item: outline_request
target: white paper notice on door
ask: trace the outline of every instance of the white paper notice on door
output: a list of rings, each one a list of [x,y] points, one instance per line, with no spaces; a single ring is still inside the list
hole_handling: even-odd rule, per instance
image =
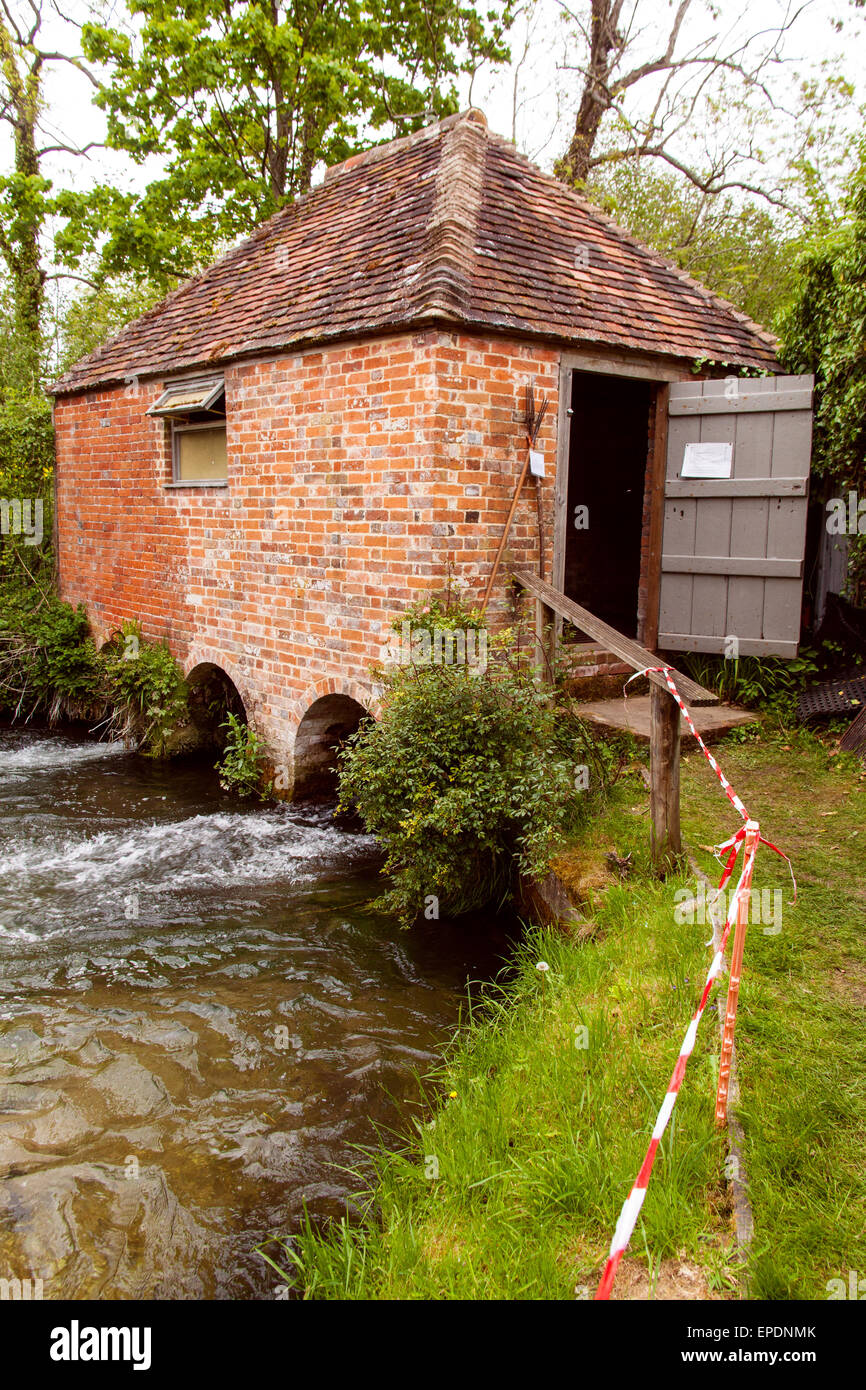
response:
[[[730,478],[732,470],[732,443],[690,443],[685,446],[681,477],[686,478],[719,479]]]

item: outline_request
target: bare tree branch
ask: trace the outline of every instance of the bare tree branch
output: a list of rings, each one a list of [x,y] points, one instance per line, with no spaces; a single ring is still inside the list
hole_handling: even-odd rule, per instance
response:
[[[813,0],[790,1],[778,22],[745,35],[736,33],[744,11],[738,10],[728,27],[687,42],[685,24],[693,9],[693,0],[679,0],[657,43],[650,43],[643,16],[657,28],[659,9],[647,0],[632,0],[626,14],[625,0],[589,0],[589,25],[567,0],[558,0],[559,11],[573,23],[585,55],[562,66],[579,74],[581,86],[573,130],[568,148],[556,171],[567,182],[581,187],[597,164],[630,157],[660,158],[677,168],[701,190],[734,186],[757,192],[770,203],[779,200],[752,182],[719,178],[717,171],[698,170],[670,149],[677,136],[697,118],[698,102],[712,77],[736,79],[771,111],[779,105],[768,79],[773,69],[786,61],[782,42]],[[607,113],[614,113],[632,136],[627,146],[597,155],[594,150]],[[628,113],[624,99],[654,78],[662,80],[649,114]],[[635,63],[626,61],[638,46],[656,54]]]

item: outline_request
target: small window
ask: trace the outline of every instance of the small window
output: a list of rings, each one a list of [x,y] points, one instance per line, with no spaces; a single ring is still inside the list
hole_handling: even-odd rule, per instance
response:
[[[212,424],[172,425],[173,441],[174,476],[175,482],[225,482],[227,478],[227,453],[226,426],[224,421],[221,426]]]
[[[166,419],[170,425],[172,441],[173,483],[178,484],[219,485],[227,482],[226,406],[224,381],[221,376],[170,383],[148,413]]]

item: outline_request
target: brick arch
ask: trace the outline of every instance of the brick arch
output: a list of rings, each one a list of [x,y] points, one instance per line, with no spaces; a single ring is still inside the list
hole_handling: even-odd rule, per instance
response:
[[[197,667],[208,664],[218,667],[233,683],[243,703],[249,724],[254,724],[254,713],[259,702],[247,679],[238,668],[233,660],[217,649],[194,646],[182,666],[184,678],[188,679]]]
[[[380,713],[380,701],[378,695],[372,689],[353,679],[330,676],[321,678],[307,687],[303,694],[292,703],[291,710],[296,734],[304,717],[316,701],[328,695],[343,695],[359,704],[372,718],[377,719]]]
[[[292,762],[292,795],[302,798],[332,794],[336,791],[335,756],[339,744],[353,732],[364,714],[376,718],[377,705],[374,693],[357,680],[335,677],[325,677],[311,685],[293,706],[293,713],[297,719],[293,739]]]

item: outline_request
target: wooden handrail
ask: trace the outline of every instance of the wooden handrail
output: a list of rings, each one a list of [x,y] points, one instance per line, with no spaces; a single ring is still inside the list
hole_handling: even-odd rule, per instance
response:
[[[514,579],[540,602],[593,639],[604,644],[604,648],[637,671],[659,664],[659,658],[636,642],[620,633],[528,570],[516,569],[511,571]],[[674,668],[671,668],[672,677],[685,703],[696,707],[716,705],[720,702],[717,696]],[[664,675],[650,674],[648,680],[668,691]]]

